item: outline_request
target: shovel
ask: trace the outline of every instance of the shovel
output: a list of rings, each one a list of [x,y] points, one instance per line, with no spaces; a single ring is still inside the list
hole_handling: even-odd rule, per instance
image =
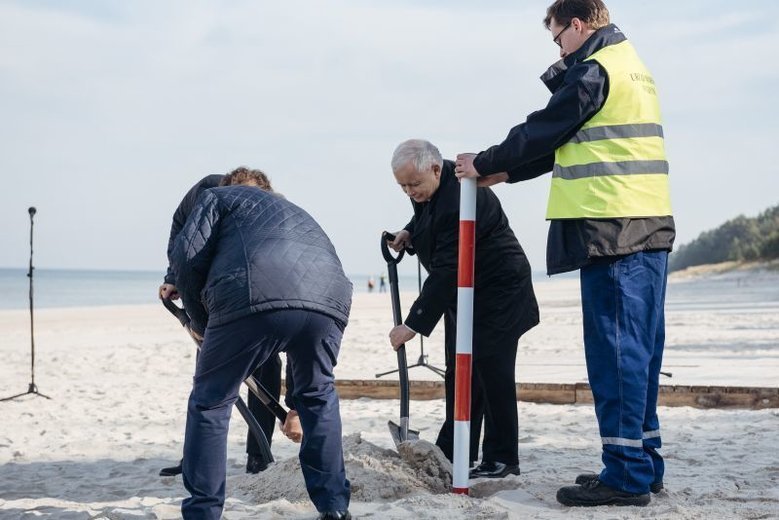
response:
[[[407,363],[405,345],[401,345],[396,351],[400,386],[400,426],[392,421],[388,422],[389,431],[397,448],[403,442],[419,439],[419,432],[409,429],[409,404],[410,396]],[[391,254],[387,242],[395,239],[394,235],[385,231],[381,238],[381,247],[382,253],[387,263],[394,324],[399,326],[402,322],[398,282],[397,265],[405,254],[402,250],[396,258]]]
[[[235,402],[235,406],[241,414],[259,445],[263,459],[269,463],[274,461],[267,439],[259,424],[240,395]],[[283,424],[287,417],[287,412],[262,384],[251,375],[244,382],[252,393],[260,400],[262,404],[276,416]],[[166,309],[174,315],[186,330],[190,333],[190,319],[184,308],[180,307],[168,298],[163,298],[162,302]],[[199,351],[202,343],[193,338]]]

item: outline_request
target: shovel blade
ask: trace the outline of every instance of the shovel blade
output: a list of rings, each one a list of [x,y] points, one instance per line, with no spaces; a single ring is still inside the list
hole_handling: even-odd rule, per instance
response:
[[[396,447],[397,448],[402,442],[419,440],[419,431],[409,429],[408,428],[404,439],[404,432],[402,427],[392,421],[388,421],[388,426],[391,436]]]

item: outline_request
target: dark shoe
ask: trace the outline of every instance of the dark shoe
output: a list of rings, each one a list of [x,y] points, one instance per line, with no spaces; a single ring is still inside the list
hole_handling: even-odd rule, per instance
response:
[[[182,462],[181,460],[177,466],[169,467],[162,468],[159,473],[159,476],[169,477],[178,475],[182,473]]]
[[[599,478],[599,474],[581,474],[576,477],[575,484],[583,485],[584,483],[589,482],[595,480]],[[655,494],[659,493],[664,489],[664,485],[662,481],[651,483],[650,488],[651,493]]]
[[[605,485],[597,478],[580,485],[568,486],[558,489],[556,497],[558,502],[565,506],[572,507],[585,507],[606,505],[627,506],[646,506],[651,500],[649,493],[645,494],[633,494],[614,489]]]
[[[318,517],[318,520],[351,520],[351,515],[348,510],[344,511],[333,511],[321,512]]]
[[[509,475],[520,475],[520,470],[519,465],[509,465],[499,462],[494,462],[484,461],[469,472],[469,478],[473,479],[478,478],[503,478]]]
[[[247,458],[246,473],[252,474],[256,474],[265,470],[268,468],[268,464],[262,457],[249,454]]]

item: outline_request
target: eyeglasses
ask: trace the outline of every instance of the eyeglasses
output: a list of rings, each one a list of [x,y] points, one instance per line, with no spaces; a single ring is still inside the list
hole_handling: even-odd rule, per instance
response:
[[[568,29],[571,25],[573,21],[571,21],[553,38],[553,42],[559,46],[562,49],[562,45],[559,39],[563,32]]]

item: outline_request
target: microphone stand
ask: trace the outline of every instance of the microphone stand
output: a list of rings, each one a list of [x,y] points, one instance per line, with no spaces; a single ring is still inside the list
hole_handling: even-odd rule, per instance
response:
[[[28,210],[30,218],[30,254],[29,269],[27,276],[29,279],[29,298],[30,320],[31,342],[31,380],[29,384],[27,392],[21,393],[13,396],[0,399],[0,402],[5,401],[12,400],[25,395],[32,394],[40,396],[50,400],[52,398],[39,392],[34,380],[35,349],[34,344],[34,327],[33,304],[33,273],[34,269],[33,264],[33,217],[36,212],[36,208],[31,206]]]

